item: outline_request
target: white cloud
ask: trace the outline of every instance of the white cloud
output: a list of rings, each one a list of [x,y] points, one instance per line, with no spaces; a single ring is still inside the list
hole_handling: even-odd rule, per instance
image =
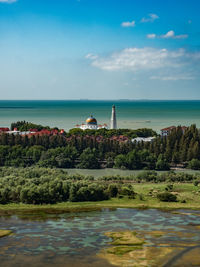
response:
[[[157,70],[164,69],[164,70],[168,69],[173,71],[173,69],[180,69],[186,66],[193,66],[194,63],[199,66],[200,52],[188,52],[184,49],[172,50],[151,48],[151,47],[142,48],[138,48],[132,47],[134,48],[127,48],[118,52],[112,54],[106,57],[98,57],[94,58],[88,57],[91,61],[91,65],[100,69],[107,71],[133,71],[131,72],[146,71]]]
[[[158,19],[159,19],[159,16],[155,14],[151,14],[153,13],[149,14],[147,18],[145,18],[145,17],[141,19],[141,21],[142,23],[153,22]]]
[[[150,39],[155,39],[156,38],[156,34],[152,33],[154,34],[147,34],[147,38]]]
[[[166,34],[165,34],[160,37],[164,38],[172,38],[176,35],[175,34],[173,30],[168,31]]]
[[[12,3],[17,2],[17,0],[0,0],[0,3]]]
[[[195,78],[194,76],[186,74],[182,74],[180,75],[164,76],[151,76],[150,79],[155,80],[170,81],[186,80],[194,80]]]
[[[128,22],[122,22],[121,25],[123,27],[135,27],[135,21],[132,21]]]
[[[157,35],[153,33],[149,34],[147,34],[147,38],[150,39],[160,38],[165,39],[184,39],[188,38],[188,35],[186,34],[175,35],[175,32],[172,30],[169,31],[165,34],[161,35]]]
[[[172,38],[173,39],[184,39],[188,37],[188,35],[187,34],[175,35],[175,32],[172,30],[169,31],[165,34],[160,36],[160,38],[168,39]]]
[[[94,60],[98,58],[98,56],[91,53],[88,54],[84,57],[87,59],[89,59]]]

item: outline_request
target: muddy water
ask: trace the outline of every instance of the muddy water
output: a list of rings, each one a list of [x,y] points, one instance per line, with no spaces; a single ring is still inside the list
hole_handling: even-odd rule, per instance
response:
[[[182,210],[174,212],[166,212],[154,209],[145,210],[129,209],[120,209],[112,210],[104,209],[100,211],[74,213],[67,213],[55,215],[49,215],[44,217],[40,215],[32,214],[24,216],[4,216],[0,217],[0,229],[8,229],[13,231],[13,235],[7,236],[0,239],[0,266],[35,266],[47,266],[98,267],[102,266],[107,267],[112,266],[109,261],[98,256],[98,255],[104,248],[109,247],[109,237],[105,236],[105,232],[112,231],[122,231],[127,230],[134,231],[145,238],[146,246],[159,247],[170,247],[170,253],[164,257],[160,266],[189,266],[188,263],[195,266],[200,266],[200,247],[200,211]],[[162,233],[158,235],[154,235],[155,231],[161,231]]]

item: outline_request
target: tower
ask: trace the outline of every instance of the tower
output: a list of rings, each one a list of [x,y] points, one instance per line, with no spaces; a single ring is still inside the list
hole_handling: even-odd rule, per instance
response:
[[[117,129],[116,113],[115,106],[116,105],[113,105],[112,108],[111,122],[110,129]]]

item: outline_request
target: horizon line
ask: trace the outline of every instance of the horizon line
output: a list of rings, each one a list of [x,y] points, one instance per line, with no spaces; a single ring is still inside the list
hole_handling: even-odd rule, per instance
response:
[[[67,101],[200,101],[200,99],[144,99],[140,98],[142,99],[0,99],[0,103],[2,101],[64,101],[62,102]]]

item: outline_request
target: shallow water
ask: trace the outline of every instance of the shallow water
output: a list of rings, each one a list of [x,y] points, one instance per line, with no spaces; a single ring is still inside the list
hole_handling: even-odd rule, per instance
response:
[[[104,248],[110,245],[107,242],[111,240],[103,234],[106,232],[129,230],[138,232],[144,236],[149,245],[158,246],[163,244],[174,248],[172,258],[180,253],[180,247],[184,245],[184,250],[193,245],[194,249],[189,251],[190,255],[189,259],[192,260],[192,255],[200,254],[200,250],[198,246],[200,243],[200,229],[197,228],[200,224],[200,211],[182,210],[174,212],[167,212],[154,209],[143,210],[133,209],[118,209],[114,210],[104,209],[100,211],[96,211],[75,213],[54,214],[43,217],[40,215],[33,214],[22,217],[14,215],[12,216],[4,216],[0,217],[0,229],[7,229],[12,230],[14,234],[0,239],[0,266],[72,266],[95,266],[103,266],[107,267],[111,266],[107,261],[98,257],[97,254]],[[189,255],[184,255],[174,259],[170,266],[184,266],[181,259]],[[149,235],[151,231],[165,231],[165,234],[155,238]]]

